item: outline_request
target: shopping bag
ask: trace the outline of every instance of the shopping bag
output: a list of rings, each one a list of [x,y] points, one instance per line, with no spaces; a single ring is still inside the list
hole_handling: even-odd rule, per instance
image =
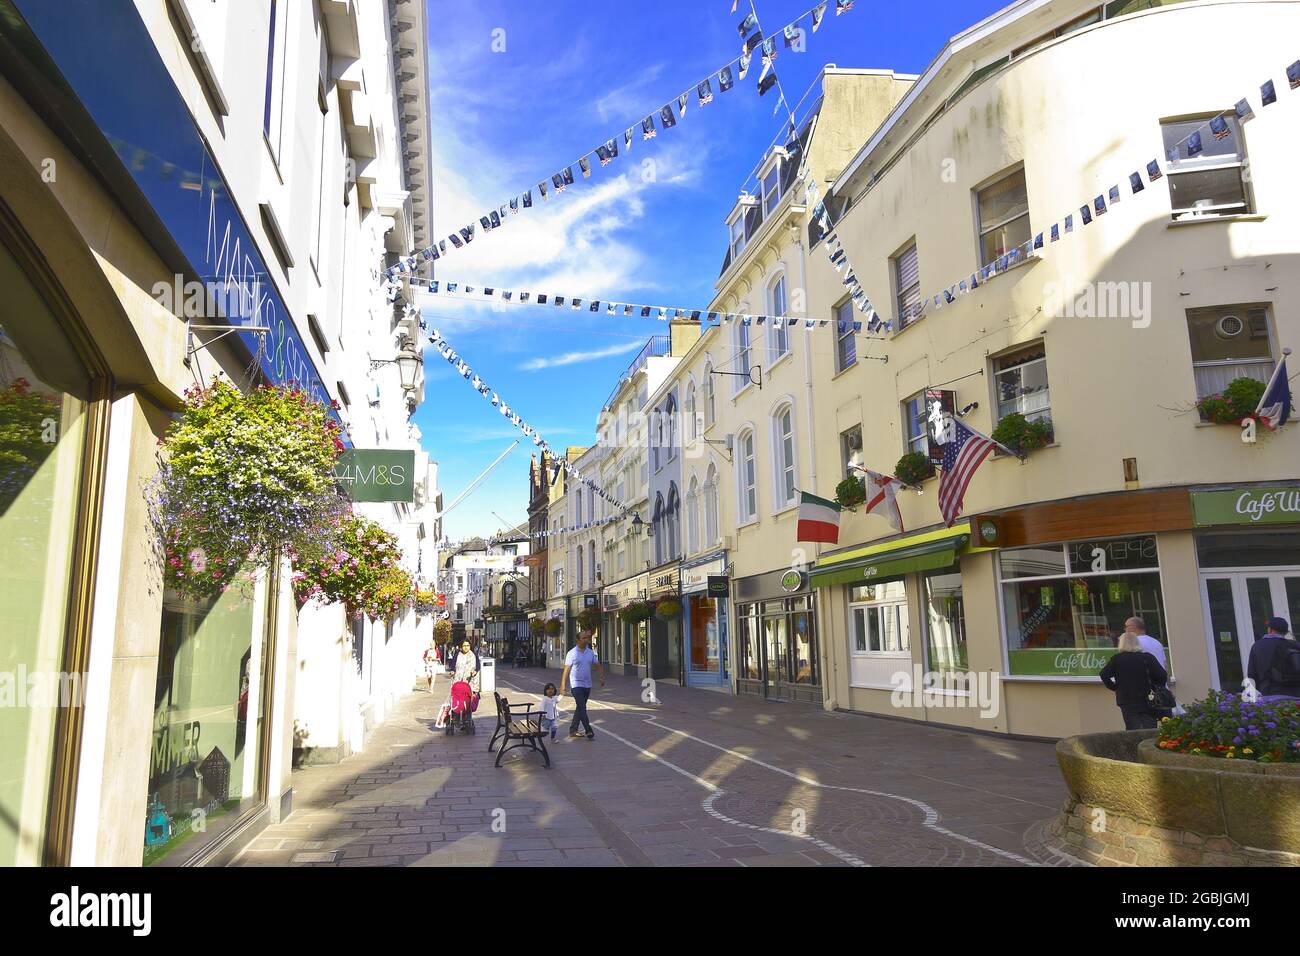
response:
[[[444,703],[440,708],[437,719],[435,723],[435,728],[440,729],[445,728],[450,716],[450,703]]]
[[[480,696],[479,692],[472,695],[470,702],[470,708],[471,712],[476,712],[479,705]]]

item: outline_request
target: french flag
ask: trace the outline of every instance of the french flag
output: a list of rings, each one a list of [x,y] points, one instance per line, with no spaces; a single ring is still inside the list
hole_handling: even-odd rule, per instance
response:
[[[1286,357],[1292,351],[1288,348],[1283,350],[1283,358],[1279,361],[1256,410],[1256,416],[1260,422],[1271,430],[1275,430],[1290,419],[1293,405],[1292,396],[1286,370]]]

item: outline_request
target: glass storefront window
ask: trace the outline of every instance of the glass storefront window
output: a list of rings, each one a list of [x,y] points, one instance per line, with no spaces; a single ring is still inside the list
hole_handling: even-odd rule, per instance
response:
[[[808,611],[797,611],[791,615],[790,630],[792,640],[790,645],[791,667],[794,682],[801,684],[818,684],[815,636],[814,631],[815,626],[814,615]]]
[[[0,866],[39,865],[44,849],[59,709],[81,704],[83,675],[63,675],[75,529],[81,488],[90,379],[52,315],[4,245],[0,243],[0,423],[0,608]]]
[[[719,673],[721,668],[720,663],[720,630],[717,603],[713,598],[690,598],[690,667],[692,671],[702,673]]]
[[[757,604],[737,605],[737,617],[739,662],[738,666],[740,679],[759,680],[761,673],[761,650],[759,646],[759,619],[757,615]]]
[[[1135,615],[1144,618],[1148,633],[1167,647],[1156,543],[1153,536],[1134,537],[1003,551],[1000,560],[1009,672],[1014,675],[1094,677],[1112,655],[1126,619]],[[1031,577],[1024,574],[1026,567],[1063,567],[1069,555],[1069,572]]]
[[[261,624],[265,583],[260,583],[254,596],[234,587],[205,604],[194,603],[169,590],[164,596],[162,630],[154,708],[154,729],[151,747],[143,865],[152,865],[182,850],[186,856],[237,822],[242,813],[261,800],[262,702],[267,645],[265,628]]]
[[[965,673],[969,669],[965,626],[961,573],[942,571],[925,575],[926,649],[928,670],[941,675],[949,673]]]
[[[851,587],[849,594],[849,612],[851,631],[851,652],[855,654],[905,654],[910,648],[910,629],[904,582],[900,579]]]

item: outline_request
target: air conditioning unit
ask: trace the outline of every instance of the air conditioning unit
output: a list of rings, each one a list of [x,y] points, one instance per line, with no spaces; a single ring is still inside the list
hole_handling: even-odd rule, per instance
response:
[[[734,546],[733,536],[729,535],[722,536],[721,548],[729,552],[733,550]]]

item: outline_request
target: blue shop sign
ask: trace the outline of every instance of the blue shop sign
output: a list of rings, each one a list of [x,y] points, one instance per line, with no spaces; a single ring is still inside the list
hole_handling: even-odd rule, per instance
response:
[[[255,356],[263,373],[275,384],[295,383],[321,402],[329,403],[329,394],[213,158],[200,131],[169,74],[134,4],[128,0],[0,0],[0,8],[12,4],[61,76],[60,93],[71,93],[96,125],[198,279],[219,289],[229,325],[269,327],[266,348],[260,349],[256,332],[237,333]]]

